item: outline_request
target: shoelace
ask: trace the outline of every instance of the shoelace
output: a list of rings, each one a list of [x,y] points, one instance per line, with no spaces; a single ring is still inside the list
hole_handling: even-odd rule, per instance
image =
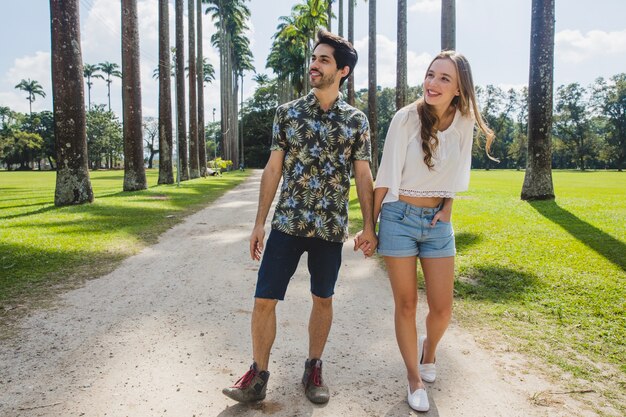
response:
[[[232,388],[238,388],[242,389],[247,388],[247,387],[251,382],[254,377],[255,377],[256,373],[254,370],[251,369],[245,373],[235,384]]]
[[[323,383],[322,380],[321,368],[314,366],[312,372],[311,378],[315,386],[322,386]]]

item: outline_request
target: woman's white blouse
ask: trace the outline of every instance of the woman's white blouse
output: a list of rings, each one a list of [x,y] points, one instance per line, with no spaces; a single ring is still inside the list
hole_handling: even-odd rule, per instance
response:
[[[383,150],[382,158],[376,180],[376,188],[389,188],[383,203],[397,201],[400,194],[416,197],[436,197],[453,198],[455,193],[467,190],[469,185],[474,123],[473,118],[464,116],[457,109],[452,123],[445,131],[436,133],[440,143],[433,156],[434,167],[429,170],[423,159],[424,155],[421,144],[420,123],[416,102],[397,111],[393,118],[388,130]]]

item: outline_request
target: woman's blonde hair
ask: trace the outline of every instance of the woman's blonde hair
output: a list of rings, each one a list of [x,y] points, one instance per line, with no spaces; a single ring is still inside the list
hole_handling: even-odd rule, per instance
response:
[[[453,99],[451,105],[460,111],[463,116],[469,117],[473,116],[479,128],[486,135],[486,144],[485,148],[488,157],[494,160],[489,153],[493,141],[495,136],[493,131],[489,128],[483,119],[477,106],[476,95],[470,65],[465,56],[455,51],[448,50],[440,53],[431,61],[426,72],[426,75],[434,62],[439,59],[449,59],[454,65],[458,75],[458,85],[460,94]],[[423,97],[417,101],[417,108],[421,123],[420,135],[422,139],[422,148],[425,154],[424,161],[429,168],[433,168],[434,164],[432,160],[433,154],[439,143],[436,133],[439,119],[435,112],[434,108],[426,103]]]

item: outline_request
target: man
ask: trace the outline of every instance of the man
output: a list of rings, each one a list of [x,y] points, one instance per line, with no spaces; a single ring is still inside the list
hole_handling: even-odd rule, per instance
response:
[[[275,309],[278,301],[284,299],[287,286],[297,267],[301,255],[307,251],[313,303],[309,321],[309,353],[302,380],[307,398],[314,403],[326,403],[329,399],[329,390],[322,378],[322,355],[332,323],[332,297],[341,262],[342,243],[349,237],[347,227],[351,161],[353,165],[358,196],[364,221],[364,230],[359,240],[368,243],[366,256],[372,256],[377,240],[372,222],[373,190],[370,166],[371,148],[368,122],[364,114],[341,99],[339,88],[352,72],[357,61],[357,54],[351,44],[342,38],[322,30],[313,51],[309,71],[311,92],[306,96],[278,107],[274,122],[271,154],[262,176],[256,220],[250,239],[250,253],[253,260],[260,260],[264,248],[265,222],[281,178],[283,182],[258,276],[252,320],[253,365],[232,387],[223,389],[224,394],[240,403],[265,399],[269,374],[268,367],[270,352],[276,333]]]

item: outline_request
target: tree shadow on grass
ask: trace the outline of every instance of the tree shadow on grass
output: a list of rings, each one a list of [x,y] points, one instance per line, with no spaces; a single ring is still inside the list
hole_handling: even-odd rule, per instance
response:
[[[496,303],[520,299],[533,289],[539,285],[539,279],[534,275],[498,266],[485,266],[472,269],[463,273],[455,282],[455,295],[464,298],[468,298],[480,300],[487,300]]]
[[[607,233],[585,221],[559,206],[555,201],[534,201],[528,203],[543,216],[561,227],[568,232],[572,236],[626,272],[626,245],[622,242]]]
[[[480,235],[472,233],[463,232],[461,233],[455,233],[455,243],[458,253],[461,254],[468,249],[473,246],[479,243],[483,239]]]

